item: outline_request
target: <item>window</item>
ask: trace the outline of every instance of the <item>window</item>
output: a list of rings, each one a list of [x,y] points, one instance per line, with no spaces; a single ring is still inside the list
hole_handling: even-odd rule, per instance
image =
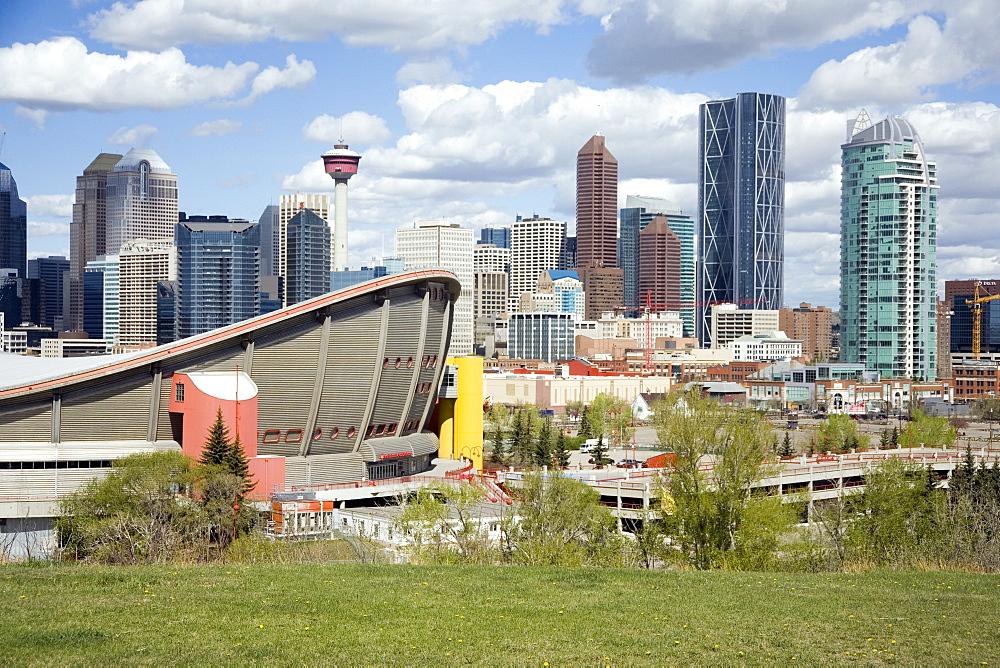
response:
[[[339,437],[340,431],[338,427],[334,427],[331,431],[330,435],[330,439],[333,440]]]
[[[265,430],[262,440],[263,443],[276,443],[280,442],[281,434],[281,430]]]
[[[284,441],[289,443],[300,442],[302,438],[302,429],[291,429],[286,432]]]
[[[348,428],[346,435],[347,438],[353,438],[355,437],[357,433],[357,428],[354,426],[352,426]]]
[[[184,383],[175,383],[175,400],[178,402],[184,402]]]

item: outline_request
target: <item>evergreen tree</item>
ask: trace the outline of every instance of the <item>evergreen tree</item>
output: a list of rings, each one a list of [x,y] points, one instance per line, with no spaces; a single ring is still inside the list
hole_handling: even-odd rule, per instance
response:
[[[231,473],[243,480],[243,489],[241,498],[251,491],[255,485],[251,478],[248,460],[245,454],[239,435],[237,434],[234,439],[223,463]]]
[[[555,447],[553,453],[554,464],[560,467],[567,467],[569,464],[570,454],[566,447],[564,431],[560,430],[556,439]]]
[[[502,422],[498,421],[495,422],[490,431],[490,439],[492,442],[492,447],[491,460],[498,465],[505,467],[509,466],[510,458],[510,452],[508,448],[507,437],[507,432]]]
[[[538,466],[546,466],[551,464],[552,458],[552,426],[551,419],[546,418],[539,431],[538,437],[536,441],[535,456],[535,464]]]
[[[523,466],[530,465],[534,458],[534,444],[531,438],[531,426],[528,411],[524,408],[519,408],[515,411],[511,433],[511,447],[513,459],[517,464]]]
[[[790,435],[786,430],[783,442],[778,452],[779,456],[784,457],[788,457],[794,455],[794,449],[792,445]]]
[[[880,438],[879,449],[884,450],[891,449],[892,437],[890,430],[886,429],[881,431]]]
[[[899,430],[894,426],[891,431],[889,444],[891,449],[897,448],[899,441]]]
[[[585,438],[590,438],[593,436],[591,426],[593,425],[589,415],[590,411],[589,406],[584,405],[580,412],[580,425],[578,433],[579,436]]]
[[[231,447],[228,429],[223,419],[221,407],[217,411],[216,419],[210,428],[200,461],[203,464],[212,466],[226,464],[230,455]]]
[[[602,467],[605,463],[607,451],[603,442],[603,436],[599,436],[597,444],[592,448],[592,456],[596,467]]]

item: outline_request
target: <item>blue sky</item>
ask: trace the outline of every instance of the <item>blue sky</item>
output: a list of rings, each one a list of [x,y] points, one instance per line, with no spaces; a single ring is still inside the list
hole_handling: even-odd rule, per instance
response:
[[[914,123],[939,171],[939,279],[1000,276],[1000,187],[1000,91],[997,86],[1000,22],[995,0],[795,0],[701,0],[687,3],[649,0],[429,0],[419,3],[396,0],[173,0],[40,2],[0,0],[0,129],[7,133],[0,154],[29,204],[29,254],[66,254],[75,178],[97,153],[144,145],[156,150],[179,176],[180,207],[188,212],[254,219],[283,192],[333,192],[318,158],[340,135],[364,156],[350,187],[350,262],[354,267],[391,252],[394,230],[420,219],[445,218],[473,227],[508,223],[519,213],[573,221],[575,153],[594,132],[603,132],[620,165],[620,199],[630,194],[666,196],[696,214],[697,112],[700,102],[754,90],[788,96],[785,303],[839,304],[839,149],[846,121],[865,107],[874,119],[898,113]]]

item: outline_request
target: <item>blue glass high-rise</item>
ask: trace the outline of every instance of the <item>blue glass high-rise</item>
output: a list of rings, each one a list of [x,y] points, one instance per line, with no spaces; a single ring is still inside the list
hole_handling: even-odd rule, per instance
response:
[[[186,220],[177,224],[175,238],[178,259],[177,304],[176,326],[178,338],[184,338],[254,317],[260,313],[260,280],[259,275],[260,236],[258,224],[242,221],[216,222],[197,222]]]
[[[785,99],[781,96],[750,92],[729,99],[708,102],[700,106],[699,161],[699,203],[698,236],[700,243],[700,256],[697,276],[698,312],[696,327],[699,340],[705,344],[710,336],[711,305],[734,302],[741,309],[780,309],[783,297],[785,147]]]
[[[9,168],[0,162],[0,269],[17,269],[17,277],[23,279],[27,277],[27,209],[25,201],[21,200],[18,195],[17,185]]]

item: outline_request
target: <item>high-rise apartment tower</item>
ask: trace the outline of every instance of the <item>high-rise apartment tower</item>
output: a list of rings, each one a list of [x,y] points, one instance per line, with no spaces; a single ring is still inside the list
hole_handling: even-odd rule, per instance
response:
[[[891,116],[873,125],[864,110],[855,121],[848,123],[847,142],[842,145],[840,355],[843,362],[861,363],[887,377],[934,380],[936,376],[936,256],[937,192],[936,165],[928,160],[916,130],[904,118]]]

